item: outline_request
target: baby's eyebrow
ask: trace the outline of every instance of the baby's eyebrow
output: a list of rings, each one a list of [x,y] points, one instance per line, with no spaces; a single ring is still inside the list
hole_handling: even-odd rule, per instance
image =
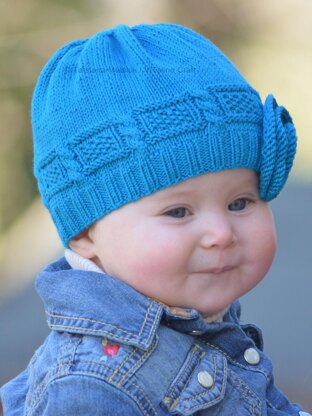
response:
[[[161,201],[165,199],[180,197],[184,197],[192,195],[194,195],[194,191],[193,189],[189,189],[171,190],[167,189],[163,192],[159,192],[157,195],[157,198]]]
[[[253,187],[254,187],[258,189],[258,177],[252,177],[254,178],[249,178],[241,182],[241,186],[246,187],[250,186]]]

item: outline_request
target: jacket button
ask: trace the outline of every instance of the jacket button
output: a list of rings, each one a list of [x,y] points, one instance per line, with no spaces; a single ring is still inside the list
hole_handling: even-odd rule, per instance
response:
[[[260,361],[260,355],[256,349],[252,348],[249,348],[245,350],[244,354],[244,358],[247,363],[253,365],[257,365]]]
[[[209,388],[213,386],[214,382],[212,377],[208,371],[201,371],[200,373],[199,371],[197,378],[200,385],[206,388]]]
[[[203,334],[205,332],[201,330],[193,330],[189,333],[194,336],[199,336]]]

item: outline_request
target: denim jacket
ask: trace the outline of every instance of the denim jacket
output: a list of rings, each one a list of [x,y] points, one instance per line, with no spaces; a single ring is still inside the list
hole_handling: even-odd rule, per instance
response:
[[[253,325],[241,325],[239,321],[240,311],[239,301],[234,303],[224,317],[223,322],[207,323],[196,310],[167,307],[142,295],[118,279],[99,273],[72,269],[63,257],[45,269],[37,278],[37,289],[44,302],[48,323],[52,331],[43,344],[35,353],[26,370],[1,388],[4,416],[97,415],[128,416],[202,415],[260,416],[307,415],[298,405],[290,404],[285,396],[274,386],[271,362],[262,350],[262,338],[260,330]]]

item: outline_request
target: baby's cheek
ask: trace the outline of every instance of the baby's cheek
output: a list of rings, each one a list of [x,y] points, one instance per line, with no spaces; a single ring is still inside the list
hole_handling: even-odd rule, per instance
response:
[[[155,277],[170,273],[174,273],[182,267],[183,259],[183,255],[182,251],[177,244],[177,242],[169,239],[166,241],[160,241],[156,238],[151,238],[146,244],[142,244],[141,248],[133,263],[134,271],[138,277],[147,276],[155,276]]]
[[[267,272],[269,268],[270,268],[274,258],[276,250],[276,235],[272,233],[269,235],[267,235],[267,239],[266,240],[264,254],[263,254],[265,266],[263,266],[267,268]]]
[[[269,269],[270,268],[274,258],[276,250],[276,234],[274,224],[272,221],[268,220],[265,224],[267,225],[261,227],[261,231],[255,232],[256,239],[257,243],[257,247],[255,251],[259,266],[263,269],[262,273],[266,274]]]

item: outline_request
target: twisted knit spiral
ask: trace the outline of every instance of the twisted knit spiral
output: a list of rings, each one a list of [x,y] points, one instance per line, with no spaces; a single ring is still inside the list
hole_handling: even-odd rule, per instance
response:
[[[32,103],[32,122],[34,141],[34,170],[43,202],[49,210],[65,247],[73,237],[106,214],[128,203],[200,174],[235,168],[251,168],[259,172],[260,183],[259,188],[260,196],[267,201],[275,197],[282,189],[292,165],[296,146],[295,130],[287,110],[278,106],[274,98],[270,95],[263,106],[260,97],[219,49],[208,40],[189,29],[173,24],[144,24],[131,27],[122,24],[88,38],[71,42],[56,52],[43,69],[36,85]]]

